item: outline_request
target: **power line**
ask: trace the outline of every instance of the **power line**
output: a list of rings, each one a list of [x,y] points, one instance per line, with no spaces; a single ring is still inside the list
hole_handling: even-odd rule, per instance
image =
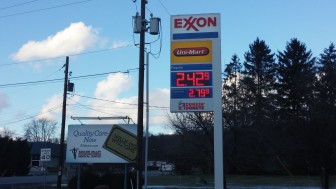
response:
[[[18,87],[32,85],[44,84],[53,83],[64,81],[64,78],[60,78],[56,79],[52,79],[35,81],[27,82],[12,83],[6,84],[2,84],[1,83],[0,88],[5,88]],[[69,79],[74,80],[78,80],[86,78],[97,77],[98,77],[110,74],[123,73],[128,73],[131,71],[137,70],[139,68],[133,68],[125,71],[119,71],[109,72],[94,74],[79,76],[74,77],[70,77]]]
[[[132,103],[128,103],[122,102],[111,100],[104,99],[93,97],[86,96],[84,95],[80,95],[75,93],[72,95],[74,95],[85,98],[96,100],[108,102],[121,104],[128,105],[136,106],[139,104]],[[170,107],[156,106],[148,106],[150,107],[163,109],[167,109]]]
[[[87,106],[76,101],[71,98],[67,98],[73,101],[75,103],[81,106],[86,108],[97,112],[102,113],[113,116],[117,116],[118,115],[112,114],[98,110],[95,109]]]
[[[160,5],[161,4],[168,15],[171,15],[166,7],[162,2],[163,1],[159,0]]]
[[[91,1],[94,1],[92,0],[82,0],[84,1],[79,1],[71,3],[61,5],[50,7],[39,9],[28,11],[22,12],[11,14],[0,16],[0,19],[9,17],[16,16],[20,15],[27,14],[31,13],[44,11],[57,8],[69,6],[77,4],[84,3]]]
[[[11,8],[23,5],[38,1],[39,0],[31,0],[33,1],[29,1],[17,4],[5,7],[0,8],[0,10],[8,9]]]
[[[31,85],[43,84],[50,83],[51,83],[63,81],[65,80],[62,78],[59,79],[55,79],[43,80],[38,81],[26,82],[17,83],[3,84],[0,85],[0,88],[4,88],[17,87]]]
[[[53,107],[46,111],[41,113],[29,116],[25,118],[20,119],[15,121],[8,121],[10,122],[1,123],[1,125],[9,125],[17,123],[30,119],[37,117],[44,114],[52,112],[62,107],[62,105],[60,105]]]
[[[94,74],[81,76],[71,77],[68,79],[74,80],[78,80],[83,78],[96,77],[97,77],[110,74],[115,73],[113,74],[118,73],[129,73],[135,71],[133,70],[138,70],[138,68],[131,68],[133,69],[129,69],[125,71],[108,72],[104,73]]]
[[[92,97],[81,95],[74,93],[73,95],[85,98],[96,100],[102,101],[115,103],[119,104],[130,105],[136,106],[139,104],[129,103],[128,103],[116,101],[111,100],[103,99]]]
[[[78,56],[83,55],[96,53],[103,52],[111,50],[119,49],[127,47],[134,46],[134,45],[129,44],[129,45],[114,47],[98,50],[93,51],[89,51],[81,53],[76,53],[68,55],[61,56],[48,58],[40,59],[36,60],[22,61],[12,63],[2,64],[0,66],[1,67],[5,66],[9,66],[13,65],[22,64],[38,62],[51,60],[63,58],[67,56],[71,57],[74,56]]]

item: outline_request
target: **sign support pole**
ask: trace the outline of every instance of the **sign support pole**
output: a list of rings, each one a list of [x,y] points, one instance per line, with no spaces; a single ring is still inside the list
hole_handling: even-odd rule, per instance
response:
[[[223,135],[222,112],[222,89],[221,56],[221,41],[219,40],[214,40],[213,44],[216,48],[216,56],[213,57],[214,67],[214,75],[216,75],[216,78],[214,78],[216,84],[213,86],[214,90],[214,162],[215,182],[215,189],[224,189],[224,163],[223,159],[224,155],[223,150]],[[219,39],[220,39],[220,28],[218,29],[219,33]]]

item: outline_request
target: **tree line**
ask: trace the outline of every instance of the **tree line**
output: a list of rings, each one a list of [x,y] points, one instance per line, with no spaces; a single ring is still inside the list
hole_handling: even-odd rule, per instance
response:
[[[257,38],[244,54],[243,62],[235,53],[232,57],[230,63],[226,65],[223,74],[222,107],[224,134],[224,146],[225,172],[229,174],[281,174],[296,175],[300,174],[323,175],[326,189],[329,182],[329,175],[335,173],[336,163],[336,105],[336,50],[333,42],[316,58],[305,44],[296,38],[291,39],[285,46],[285,50],[274,53],[264,40]],[[172,115],[170,119],[171,127],[175,129],[177,134],[188,136],[180,139],[188,142],[180,143],[182,149],[189,145],[188,150],[180,150],[186,157],[194,159],[187,162],[195,162],[194,166],[203,166],[202,170],[213,171],[213,126],[212,113],[181,113]]]

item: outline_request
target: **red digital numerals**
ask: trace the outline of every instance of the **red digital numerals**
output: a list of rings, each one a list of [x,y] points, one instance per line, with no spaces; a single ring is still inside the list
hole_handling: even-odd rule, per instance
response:
[[[211,93],[210,89],[208,88],[192,88],[188,90],[188,97],[191,98],[203,98],[208,97]]]
[[[176,75],[176,85],[177,87],[194,86],[209,86],[211,77],[210,78],[210,73],[209,71],[207,72],[177,72]]]

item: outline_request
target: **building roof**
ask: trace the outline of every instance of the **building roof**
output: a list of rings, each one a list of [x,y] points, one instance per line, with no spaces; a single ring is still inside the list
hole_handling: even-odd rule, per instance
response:
[[[30,151],[32,155],[36,155],[41,153],[41,149],[46,148],[50,148],[51,150],[51,156],[57,157],[59,156],[60,144],[53,143],[49,142],[29,142],[31,145],[31,151]],[[65,146],[64,151],[66,151],[66,147]]]

